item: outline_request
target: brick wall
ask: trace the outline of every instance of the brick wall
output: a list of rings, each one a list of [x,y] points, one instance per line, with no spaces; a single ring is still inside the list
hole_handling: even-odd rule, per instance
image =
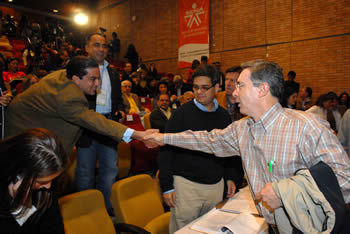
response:
[[[350,25],[350,1],[329,0],[325,1],[307,0],[250,0],[211,0],[210,7],[210,61],[222,61],[222,70],[248,60],[260,58],[278,62],[283,69],[285,76],[289,70],[294,70],[297,74],[296,81],[313,88],[315,97],[322,93],[332,90],[339,94],[342,90],[350,92]],[[128,44],[133,43],[145,63],[155,62],[159,71],[186,74],[186,69],[177,69],[178,41],[178,0],[100,0],[97,21],[98,25],[107,28],[109,39],[111,31],[116,31],[120,37],[122,50],[120,55],[124,55]]]

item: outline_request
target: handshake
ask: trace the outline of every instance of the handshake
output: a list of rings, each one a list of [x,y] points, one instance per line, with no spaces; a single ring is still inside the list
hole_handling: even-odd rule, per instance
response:
[[[159,146],[163,146],[164,144],[164,134],[161,133],[160,134],[158,129],[149,129],[145,131],[137,131],[135,130],[132,136],[132,138],[138,140],[143,141],[145,145],[149,148],[153,148]]]

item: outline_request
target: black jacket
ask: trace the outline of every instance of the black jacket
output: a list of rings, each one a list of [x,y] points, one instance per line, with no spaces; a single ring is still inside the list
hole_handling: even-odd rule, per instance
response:
[[[117,121],[119,120],[120,115],[116,116],[113,114],[119,111],[123,111],[124,113],[124,106],[121,91],[121,86],[120,77],[119,73],[115,71],[111,68],[108,65],[107,70],[109,74],[112,90],[111,89],[112,110],[111,114],[112,114],[110,119]],[[115,145],[115,141],[109,138],[90,131],[86,129],[84,129],[82,135],[79,140],[78,145],[80,147],[89,147],[91,143],[91,139],[100,139],[101,141]],[[89,104],[89,109],[97,110],[96,109],[96,95],[88,95],[85,97],[87,97]]]

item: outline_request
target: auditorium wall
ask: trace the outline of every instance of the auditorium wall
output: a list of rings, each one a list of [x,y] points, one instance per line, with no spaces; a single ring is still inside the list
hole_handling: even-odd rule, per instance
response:
[[[329,0],[325,1],[307,0],[249,0],[210,0],[210,62],[221,61],[223,71],[229,67],[251,59],[266,59],[279,63],[283,69],[285,77],[289,70],[294,70],[297,74],[296,81],[303,86],[311,86],[314,91],[314,96],[333,90],[338,94],[343,91],[350,91],[350,1]],[[178,41],[178,25],[179,17],[178,0],[99,0],[96,19],[99,27],[103,27],[107,29],[108,40],[112,31],[117,32],[121,41],[121,59],[125,54],[127,45],[133,43],[145,63],[155,62],[159,71],[186,74],[186,69],[177,69]]]

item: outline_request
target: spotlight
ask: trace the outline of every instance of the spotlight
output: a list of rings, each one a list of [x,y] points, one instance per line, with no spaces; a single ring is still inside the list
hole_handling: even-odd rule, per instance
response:
[[[82,13],[78,13],[74,18],[74,20],[77,24],[82,25],[83,25],[87,24],[88,20],[88,16]]]

